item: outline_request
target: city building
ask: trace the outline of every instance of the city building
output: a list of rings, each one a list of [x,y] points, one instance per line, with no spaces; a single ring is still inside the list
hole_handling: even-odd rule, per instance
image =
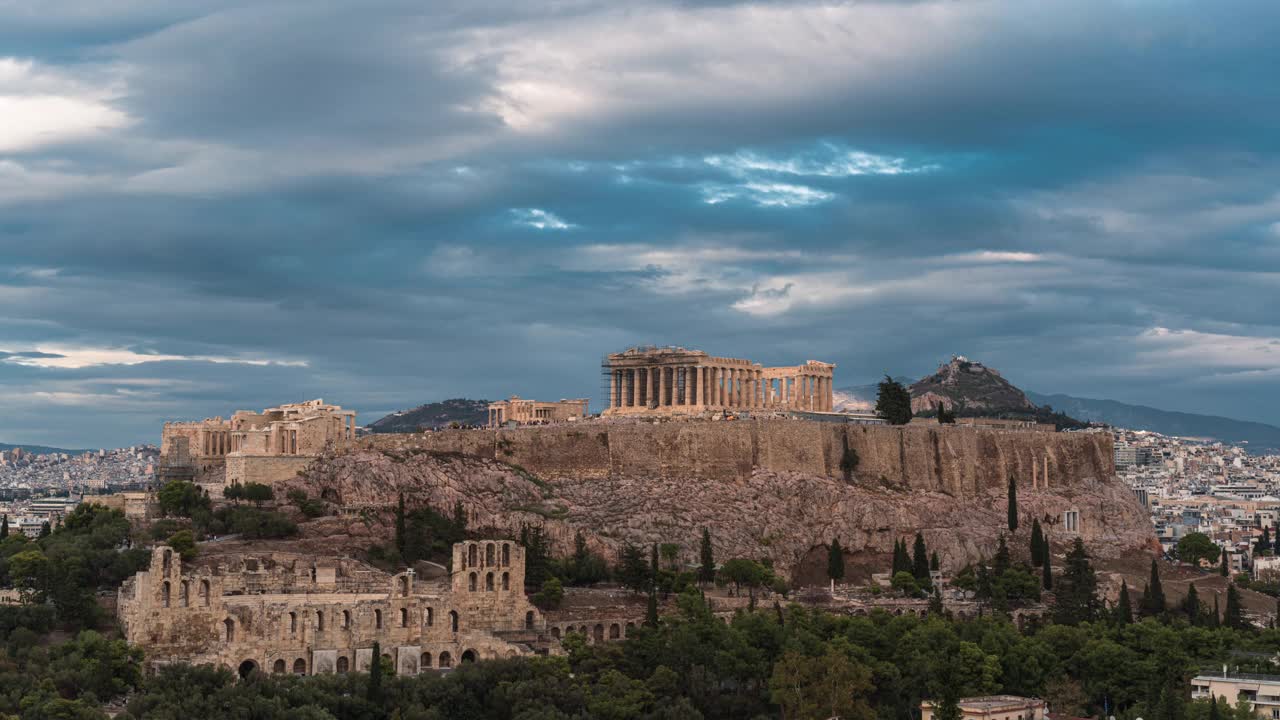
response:
[[[1225,700],[1228,704],[1234,704],[1241,699],[1248,701],[1257,717],[1266,720],[1280,720],[1280,675],[1269,675],[1238,673],[1228,673],[1225,668],[1221,675],[1201,675],[1191,679],[1192,699],[1200,699],[1217,698]]]
[[[965,698],[957,702],[963,720],[1046,720],[1046,704],[1044,700],[1010,695],[997,695]],[[921,705],[921,720],[933,720],[936,712],[936,704],[932,701],[924,701]]]
[[[557,402],[529,400],[513,396],[506,400],[490,403],[488,407],[489,415],[488,426],[495,427],[510,423],[521,424],[540,424],[575,421],[585,418],[588,412],[588,399],[563,399]]]
[[[788,367],[765,367],[746,359],[709,356],[706,352],[678,347],[636,347],[606,357],[605,368],[609,381],[609,403],[604,415],[700,413],[710,411],[796,411],[829,412],[833,410],[833,364],[810,360],[801,365]]]

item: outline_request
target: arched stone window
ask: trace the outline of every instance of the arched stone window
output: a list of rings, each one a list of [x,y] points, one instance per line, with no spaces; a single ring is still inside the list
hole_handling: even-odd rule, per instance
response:
[[[207,607],[210,603],[210,584],[208,580],[201,580],[199,589],[200,599],[200,605]]]
[[[227,643],[232,643],[235,639],[235,625],[234,620],[230,618],[226,618],[223,622],[224,630],[224,641]]]
[[[459,615],[457,611],[450,611],[450,620],[451,632],[457,633],[459,630]]]
[[[345,629],[349,629],[351,625],[351,612],[345,609],[342,613],[342,627]]]
[[[461,656],[461,662],[466,663],[474,663],[477,659],[477,655],[475,651],[471,649],[466,649],[468,650],[464,650]]]
[[[604,628],[603,624],[596,624],[594,627],[592,637],[595,642],[602,642],[604,639]]]
[[[486,543],[486,549],[485,562],[487,566],[492,567],[495,563],[495,547],[493,543]]]
[[[316,619],[316,632],[325,631],[325,622],[324,615],[323,611],[317,611],[315,619]]]
[[[621,627],[616,623],[610,625],[609,630],[609,639],[619,639],[621,636]]]
[[[510,574],[507,572],[503,572],[502,577],[501,587],[504,592],[510,590]]]
[[[189,584],[187,580],[182,580],[179,586],[179,606],[184,608],[189,606]]]
[[[433,626],[434,622],[434,613],[433,608],[429,607],[425,609],[424,618],[425,624],[429,627]]]
[[[169,581],[163,581],[161,588],[161,601],[162,607],[166,608],[170,607],[170,598],[171,590]]]
[[[485,583],[485,591],[494,591],[495,587],[494,582],[494,576],[492,572],[488,572],[486,576]]]
[[[336,673],[347,673],[349,670],[349,662],[348,658],[344,656],[337,657],[336,668]]]
[[[510,547],[509,543],[504,543],[502,547],[502,565],[505,567],[510,565]]]
[[[533,611],[527,611],[525,617],[525,629],[533,629],[535,620],[535,616]]]
[[[550,633],[553,638],[557,640],[561,638],[561,631],[559,627],[554,626],[550,629]]]
[[[407,608],[400,608],[400,627],[408,627],[409,612]]]
[[[162,555],[162,564],[163,568],[162,571],[164,576],[170,576],[172,564],[172,550],[166,549]]]
[[[273,674],[284,674],[286,671],[286,661],[283,659],[277,659],[273,665]]]
[[[473,572],[469,574],[468,590],[473,592],[477,590],[477,574]]]
[[[306,675],[306,662],[304,658],[297,658],[293,664],[293,673],[297,675]]]
[[[383,615],[381,609],[375,609],[375,627],[380,630],[383,626]]]
[[[445,651],[440,653],[438,660],[438,668],[449,668],[453,666],[451,654],[447,651]]]
[[[289,612],[289,632],[292,634],[296,634],[297,630],[297,616],[296,612]]]
[[[431,652],[425,652],[421,654],[420,661],[420,668],[426,669],[431,667],[432,657]]]
[[[258,670],[258,666],[256,662],[250,658],[241,663],[238,669],[238,674],[241,679],[246,679]]]
[[[475,544],[470,544],[468,548],[468,566],[473,567],[478,564],[478,552]]]

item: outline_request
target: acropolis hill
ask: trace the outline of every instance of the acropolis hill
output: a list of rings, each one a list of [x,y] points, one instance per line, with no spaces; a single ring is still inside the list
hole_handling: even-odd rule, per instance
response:
[[[462,500],[474,525],[514,535],[522,524],[542,524],[565,552],[579,530],[607,553],[626,543],[679,542],[692,561],[702,527],[710,528],[719,557],[769,557],[780,570],[803,579],[806,568],[833,537],[852,550],[851,565],[880,566],[896,540],[921,531],[949,570],[994,552],[998,535],[1005,530],[1005,496],[1010,476],[1019,483],[1019,503],[1025,518],[1040,517],[1055,545],[1075,537],[1065,521],[1069,514],[1093,554],[1110,557],[1146,545],[1151,526],[1132,492],[1114,478],[1111,438],[1106,434],[1022,432],[951,426],[874,426],[792,419],[762,419],[725,422],[691,419],[655,423],[590,421],[554,426],[375,435],[339,443],[278,489],[298,487],[347,509],[381,510],[371,527],[334,517],[313,521],[308,533],[360,548],[390,532],[391,510],[402,492],[410,504],[448,508]],[[854,471],[841,468],[848,447],[860,459]]]

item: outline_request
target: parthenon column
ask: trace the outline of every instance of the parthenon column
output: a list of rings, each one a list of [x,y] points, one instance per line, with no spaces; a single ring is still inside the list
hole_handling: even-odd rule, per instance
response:
[[[694,366],[687,366],[684,368],[685,380],[685,400],[684,405],[691,408],[694,404],[696,383],[695,379],[696,375],[696,371]]]
[[[665,389],[666,385],[665,368],[660,366],[656,368],[657,373],[656,386],[656,395],[657,407],[662,408],[666,403],[666,396]]]
[[[714,380],[715,386],[713,390],[717,407],[723,407],[725,403],[724,385],[725,381],[724,371],[722,367],[717,366],[715,369],[715,376]]]
[[[705,387],[703,383],[705,379],[703,366],[699,365],[695,370],[696,385],[697,389],[696,398],[696,404],[701,405],[705,405]]]

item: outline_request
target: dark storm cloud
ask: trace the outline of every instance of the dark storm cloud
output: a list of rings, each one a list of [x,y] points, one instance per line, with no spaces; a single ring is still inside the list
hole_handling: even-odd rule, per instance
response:
[[[0,440],[83,446],[155,440],[162,419],[201,417],[316,396],[357,408],[364,418],[446,396],[599,396],[599,356],[634,343],[682,343],[774,364],[815,357],[838,362],[843,384],[926,371],[955,351],[985,360],[1022,386],[1273,421],[1280,390],[1273,298],[1280,297],[1280,96],[1268,73],[1280,63],[1280,9],[1261,1],[1202,4],[933,2],[595,2],[137,3],[105,15],[95,4],[67,2],[38,16],[0,8],[0,99],[16,98],[38,125],[0,131],[0,308]]]

